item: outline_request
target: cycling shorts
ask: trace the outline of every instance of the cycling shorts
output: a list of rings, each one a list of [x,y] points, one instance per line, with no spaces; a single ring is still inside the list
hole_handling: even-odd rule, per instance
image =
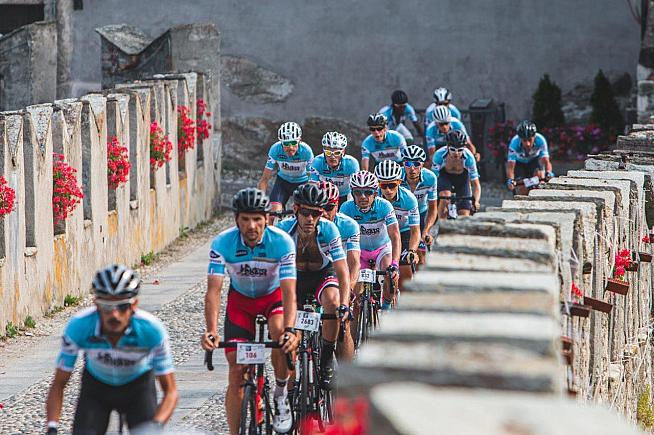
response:
[[[311,304],[314,298],[319,303],[323,290],[328,287],[334,287],[338,288],[339,284],[338,280],[335,275],[334,269],[331,264],[318,271],[297,271],[297,282],[296,286],[297,302],[297,306],[298,310],[302,310],[304,304]]]
[[[424,229],[428,212],[426,211],[422,213],[420,213],[420,228],[421,234]],[[426,247],[425,243],[421,240],[418,247],[418,250],[424,252],[426,251]]]
[[[81,384],[81,391],[77,403],[73,426],[73,434],[102,434],[106,433],[111,412],[115,410],[125,415],[130,432],[138,425],[151,421],[157,411],[157,402],[154,372],[150,370],[129,383],[118,386],[112,386],[99,381],[84,368]]]
[[[468,197],[472,196],[469,174],[467,169],[466,169],[460,174],[452,174],[445,171],[444,170],[439,173],[437,185],[437,189],[439,194],[444,191],[455,192],[457,197]],[[464,210],[472,210],[472,201],[468,199],[463,200],[457,199],[456,201],[457,209]]]
[[[224,341],[252,341],[255,339],[256,327],[256,318],[259,314],[263,315],[268,319],[275,315],[283,315],[282,293],[281,288],[278,288],[271,293],[262,297],[256,298],[250,298],[243,295],[231,287],[228,293],[224,327]],[[237,348],[226,348],[225,353],[233,352]]]
[[[371,251],[361,249],[360,260],[360,267],[363,269],[369,269],[371,260],[375,260],[375,267],[377,270],[381,270],[381,261],[383,257],[387,255],[392,256],[392,242],[390,241],[375,250]]]
[[[280,177],[276,177],[270,196],[271,203],[277,203],[281,204],[283,209],[286,205],[286,204],[291,197],[295,189],[299,186],[305,183],[292,183],[285,180]]]
[[[534,158],[528,163],[523,163],[516,161],[514,174],[515,180],[519,180],[532,177],[536,174],[537,171],[543,171],[544,169],[540,162],[540,158]]]

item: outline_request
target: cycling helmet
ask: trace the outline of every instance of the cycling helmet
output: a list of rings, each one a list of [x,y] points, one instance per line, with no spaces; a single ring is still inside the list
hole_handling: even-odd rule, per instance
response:
[[[523,139],[528,139],[535,136],[537,131],[536,125],[532,122],[528,120],[522,120],[518,125],[516,130],[519,137]]]
[[[367,188],[378,189],[379,185],[377,177],[372,173],[368,171],[359,171],[354,173],[351,177],[350,182],[350,187],[354,189],[359,188]]]
[[[287,122],[282,124],[278,130],[278,140],[283,141],[299,141],[302,135],[302,131],[300,127],[297,123],[293,122]]]
[[[323,148],[330,148],[343,149],[347,147],[347,138],[342,134],[338,132],[334,131],[332,132],[328,132],[323,135],[321,143]]]
[[[97,271],[92,283],[93,291],[96,297],[101,298],[118,297],[127,299],[138,295],[140,286],[140,280],[137,273],[130,268],[124,265],[118,264],[112,264]]]
[[[268,196],[265,192],[257,188],[245,188],[237,192],[234,196],[232,202],[232,210],[237,213],[242,212],[255,212],[266,213],[270,211],[270,200]]]
[[[369,127],[374,126],[379,126],[384,127],[387,125],[387,121],[386,116],[380,113],[370,114],[367,120],[367,124]]]
[[[444,106],[436,106],[433,113],[433,118],[436,123],[447,123],[451,121],[451,117],[450,112],[448,107]]]
[[[439,104],[449,103],[451,100],[451,94],[449,90],[445,88],[442,87],[436,88],[433,93],[433,97],[436,103]]]
[[[328,197],[324,190],[323,190],[317,185],[313,183],[306,183],[297,187],[293,193],[293,200],[296,205],[304,205],[323,208],[328,202]]]
[[[379,181],[394,181],[402,179],[402,167],[396,162],[392,160],[385,160],[376,165],[374,172]]]
[[[405,104],[408,102],[408,97],[406,93],[401,90],[397,90],[393,92],[391,96],[392,104],[398,104],[396,105]]]
[[[334,184],[328,181],[322,181],[317,184],[320,189],[325,193],[328,199],[328,202],[333,203],[338,203],[340,194],[338,187]]]
[[[404,161],[416,161],[425,162],[427,156],[425,152],[422,147],[415,145],[410,145],[402,150],[401,156]]]
[[[446,141],[448,146],[459,148],[464,147],[466,144],[468,139],[466,134],[462,131],[458,130],[450,130],[446,135]]]

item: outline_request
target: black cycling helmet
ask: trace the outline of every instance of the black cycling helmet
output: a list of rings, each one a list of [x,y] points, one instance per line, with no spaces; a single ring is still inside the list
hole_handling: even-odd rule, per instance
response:
[[[373,113],[375,114],[370,114],[367,120],[367,125],[370,127],[374,126],[378,126],[385,127],[387,124],[387,120],[385,116],[383,114],[379,113]]]
[[[264,191],[257,188],[245,188],[237,192],[234,196],[232,202],[232,208],[235,213],[246,212],[253,212],[266,213],[270,211],[270,200]]]
[[[138,295],[140,286],[140,280],[137,273],[127,266],[119,264],[112,264],[97,271],[92,283],[93,292],[97,298],[107,298],[118,297],[127,299]]]
[[[446,139],[447,145],[453,147],[460,148],[465,146],[467,142],[467,135],[463,131],[457,130],[450,130],[446,135]]]
[[[528,120],[522,120],[518,125],[516,130],[519,137],[523,139],[528,139],[535,136],[537,131],[536,125],[532,122]]]
[[[297,187],[293,193],[293,200],[296,205],[304,205],[323,208],[324,206],[328,204],[329,200],[327,193],[315,184],[313,183],[306,183]]]
[[[401,90],[397,90],[392,93],[391,98],[393,104],[398,104],[396,105],[405,104],[408,102],[408,97],[406,93]]]

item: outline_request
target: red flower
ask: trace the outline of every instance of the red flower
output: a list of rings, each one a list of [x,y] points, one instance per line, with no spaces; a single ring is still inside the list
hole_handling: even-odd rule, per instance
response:
[[[4,176],[0,176],[0,217],[8,214],[12,212],[14,208],[15,198],[15,190],[8,185],[6,180]]]
[[[642,241],[642,242],[646,243],[650,243],[650,239],[649,234],[647,234],[643,236]]]
[[[582,291],[580,290],[576,284],[577,283],[572,282],[571,290],[572,294],[579,298],[581,298],[584,296]]]
[[[84,196],[80,187],[77,183],[76,170],[68,165],[64,160],[64,156],[53,152],[53,194],[52,199],[54,223],[64,220],[68,217],[81,201]]]
[[[127,182],[130,168],[128,149],[120,144],[116,136],[112,136],[107,145],[107,168],[108,184],[110,189],[115,189],[120,185]]]
[[[181,157],[186,151],[194,148],[195,144],[196,130],[195,121],[189,117],[190,109],[185,106],[178,106],[178,152]]]
[[[200,139],[206,139],[209,137],[212,126],[208,120],[212,117],[212,113],[207,111],[207,106],[205,102],[200,98],[197,102],[197,137]]]
[[[151,168],[155,170],[163,166],[167,162],[171,160],[171,155],[173,146],[167,135],[164,135],[163,131],[156,121],[152,121],[150,128],[150,160]]]

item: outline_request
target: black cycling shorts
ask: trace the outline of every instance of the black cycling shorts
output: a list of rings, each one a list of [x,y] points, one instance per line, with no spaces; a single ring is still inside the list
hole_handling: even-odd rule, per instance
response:
[[[514,176],[515,180],[519,180],[532,177],[539,171],[543,171],[544,169],[541,164],[539,158],[533,158],[529,163],[515,162],[515,169]]]
[[[302,311],[304,303],[311,304],[314,299],[319,303],[322,292],[326,287],[334,287],[338,288],[339,284],[333,268],[330,264],[320,270],[316,271],[297,271],[296,289],[297,301],[297,308]]]
[[[439,174],[437,182],[437,188],[439,195],[443,191],[455,192],[457,197],[471,197],[472,195],[470,184],[470,179],[468,171],[464,170],[461,174],[452,174],[442,170]],[[469,199],[463,200],[457,199],[456,201],[457,209],[464,210],[472,210],[472,201]]]
[[[401,248],[400,265],[408,266],[411,263],[407,260],[410,241],[411,229],[400,233],[401,241]]]
[[[271,203],[280,203],[283,209],[290,198],[291,198],[295,189],[299,186],[306,183],[305,182],[299,183],[292,183],[285,180],[278,176],[277,176],[271,192],[270,199]]]
[[[151,421],[155,414],[157,407],[157,400],[154,374],[152,370],[132,381],[122,386],[111,386],[96,379],[85,369],[82,376],[81,391],[78,400],[73,426],[73,434],[85,435],[106,434],[111,411],[115,410],[126,417],[127,424],[130,430],[143,423]]]

